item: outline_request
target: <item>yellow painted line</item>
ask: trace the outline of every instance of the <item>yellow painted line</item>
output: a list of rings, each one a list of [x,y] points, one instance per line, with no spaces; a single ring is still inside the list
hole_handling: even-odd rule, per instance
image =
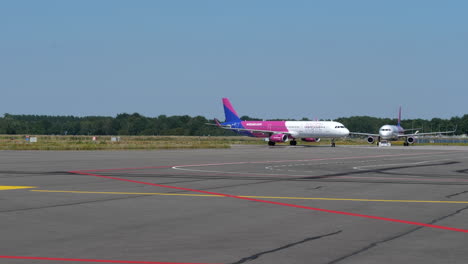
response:
[[[157,195],[178,196],[197,196],[218,197],[223,197],[221,196],[212,195],[194,194],[189,194],[169,193],[143,193],[123,192],[102,192],[82,191],[70,191],[50,190],[30,190],[36,192],[58,193],[71,193],[92,194],[110,194],[131,195]]]
[[[36,188],[38,187],[28,186],[0,186],[0,190],[8,190],[19,189],[23,189]]]
[[[395,200],[373,199],[359,199],[337,198],[327,198],[305,197],[287,197],[265,196],[238,196],[248,198],[275,199],[283,199],[306,200],[314,200],[337,201],[353,201],[376,202],[389,202],[412,203],[440,203],[463,204],[468,204],[468,201],[439,201],[417,200]],[[30,190],[36,192],[59,193],[71,193],[94,194],[101,194],[140,195],[155,195],[178,196],[188,196],[211,197],[225,197],[218,195],[196,194],[167,193],[146,193],[124,192],[104,192],[82,191],[71,191],[49,190]]]
[[[441,201],[419,200],[394,200],[372,199],[358,199],[336,198],[318,198],[296,197],[278,197],[256,196],[244,196],[242,197],[255,198],[260,198],[281,199],[292,199],[313,200],[318,200],[339,201],[355,201],[376,202],[392,202],[413,203],[455,203],[468,204],[468,201]]]

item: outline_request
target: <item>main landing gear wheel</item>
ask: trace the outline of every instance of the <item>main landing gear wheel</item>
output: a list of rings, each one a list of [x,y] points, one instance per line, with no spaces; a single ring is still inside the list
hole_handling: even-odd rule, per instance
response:
[[[272,141],[268,141],[268,145],[270,146],[274,146],[275,144],[276,143]]]
[[[297,145],[297,141],[293,140],[291,142],[290,140],[290,145],[294,146]]]

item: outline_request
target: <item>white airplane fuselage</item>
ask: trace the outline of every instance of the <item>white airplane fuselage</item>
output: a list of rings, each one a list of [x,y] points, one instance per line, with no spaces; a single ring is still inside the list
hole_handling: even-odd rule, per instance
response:
[[[379,130],[379,135],[380,139],[385,140],[391,141],[394,140],[398,140],[400,136],[404,134],[404,130],[403,127],[399,126],[391,125],[383,125]]]
[[[324,137],[329,138],[339,138],[349,136],[349,130],[341,123],[333,121],[242,121],[241,125],[244,129],[278,131],[277,133],[286,132],[294,138]],[[269,137],[270,133],[258,133],[252,132],[249,136],[262,137]]]

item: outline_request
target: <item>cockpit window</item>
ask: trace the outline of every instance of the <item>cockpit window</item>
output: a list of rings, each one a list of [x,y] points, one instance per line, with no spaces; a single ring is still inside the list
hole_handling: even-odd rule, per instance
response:
[[[335,126],[335,128],[346,128],[343,126]]]

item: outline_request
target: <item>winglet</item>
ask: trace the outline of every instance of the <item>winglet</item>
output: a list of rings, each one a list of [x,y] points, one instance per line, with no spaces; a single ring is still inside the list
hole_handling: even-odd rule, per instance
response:
[[[219,120],[215,118],[214,119],[215,124],[211,123],[204,123],[207,125],[215,126],[220,127],[224,126],[219,122]]]
[[[450,131],[450,133],[455,133],[457,130],[458,124],[454,126],[456,127],[452,130],[454,131]]]

